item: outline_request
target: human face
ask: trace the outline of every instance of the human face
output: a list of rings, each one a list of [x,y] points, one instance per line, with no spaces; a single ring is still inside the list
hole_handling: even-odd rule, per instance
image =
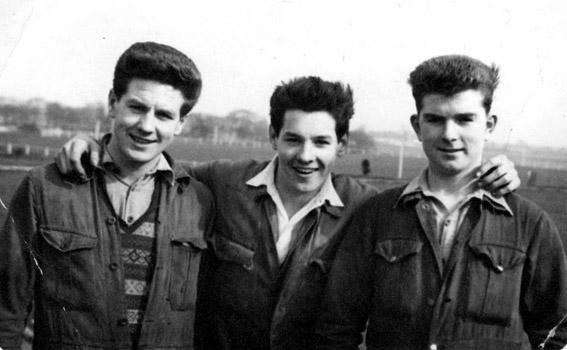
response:
[[[429,169],[438,175],[453,176],[461,174],[465,175],[476,169],[481,164],[485,141],[493,130],[496,124],[496,116],[489,116],[482,104],[484,96],[481,91],[469,89],[450,96],[439,94],[429,94],[423,97],[422,108],[418,116],[412,116],[411,123],[422,145],[429,162]]]
[[[133,79],[129,83],[126,91],[118,101],[112,90],[109,97],[109,114],[114,120],[114,126],[108,149],[119,167],[134,168],[153,165],[157,158],[181,131],[183,126],[184,120],[180,114],[184,99],[182,93],[170,85],[149,80]]]
[[[343,155],[347,141],[347,136],[338,141],[335,129],[336,122],[332,115],[325,111],[307,112],[299,110],[287,110],[284,115],[284,121],[278,136],[270,127],[270,136],[272,144],[278,155],[278,166],[276,176],[276,186],[282,198],[299,197],[303,198],[307,197],[311,198],[316,195],[328,177],[337,157]]]

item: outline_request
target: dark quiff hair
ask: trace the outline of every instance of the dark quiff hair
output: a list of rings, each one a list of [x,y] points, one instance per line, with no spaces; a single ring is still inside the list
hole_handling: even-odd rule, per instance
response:
[[[270,109],[271,125],[277,136],[279,134],[284,122],[284,115],[287,110],[299,110],[307,112],[326,111],[335,119],[336,125],[335,131],[338,139],[348,134],[349,122],[354,113],[353,91],[349,85],[344,85],[340,82],[330,82],[314,76],[294,78],[287,82],[282,82],[281,85],[277,86],[270,99]]]
[[[192,60],[183,53],[170,46],[153,42],[138,42],[129,47],[119,58],[114,71],[113,88],[114,93],[119,100],[126,91],[131,80],[136,79],[143,79],[155,81],[172,86],[176,89],[180,90],[185,100],[181,110],[181,116],[185,116],[193,107],[196,103],[200,95],[202,83],[201,74]]]
[[[429,59],[418,65],[410,75],[408,81],[412,88],[412,92],[416,105],[417,111],[421,111],[424,95],[435,93],[450,96],[469,89],[479,90],[484,94],[483,105],[484,109],[488,113],[491,107],[494,93],[499,83],[499,70],[497,66],[493,64],[489,66],[478,60],[464,55],[446,55]]]

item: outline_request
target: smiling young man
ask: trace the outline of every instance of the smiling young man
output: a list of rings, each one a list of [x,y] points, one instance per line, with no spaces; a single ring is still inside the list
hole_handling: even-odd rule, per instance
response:
[[[8,218],[1,233],[0,258],[0,348],[19,350],[25,324],[33,303],[35,324],[34,349],[193,349],[197,278],[202,249],[206,248],[204,233],[210,228],[213,208],[211,195],[204,185],[193,179],[164,152],[175,136],[180,133],[188,113],[197,101],[201,88],[200,74],[193,62],[184,54],[171,47],[156,43],[135,43],[123,53],[116,64],[113,87],[109,95],[109,115],[114,121],[112,133],[104,137],[102,162],[88,173],[86,181],[80,181],[61,175],[54,164],[34,169],[24,178],[13,197]]]
[[[544,342],[548,333],[567,313],[567,261],[557,229],[546,213],[534,204],[515,194],[497,197],[475,185],[475,175],[482,163],[484,145],[497,123],[497,117],[490,114],[493,93],[498,83],[498,70],[470,57],[453,55],[432,58],[420,64],[409,76],[418,114],[411,117],[411,123],[428,159],[428,168],[406,186],[386,191],[365,202],[355,215],[335,258],[328,280],[317,330],[317,349],[357,349],[362,339],[361,334],[367,324],[366,343],[368,349],[495,349],[532,349]],[[559,327],[544,349],[561,349],[567,342],[567,333],[564,327]]]
[[[209,187],[215,196],[216,212],[214,230],[210,240],[212,259],[207,276],[199,288],[201,295],[199,328],[203,349],[313,349],[313,329],[319,308],[321,293],[337,247],[352,216],[361,201],[376,193],[375,189],[363,185],[348,177],[334,175],[332,171],[337,158],[344,154],[348,138],[349,121],[354,112],[351,88],[338,82],[329,82],[316,77],[301,77],[282,84],[275,89],[270,100],[270,141],[277,155],[270,161],[212,162],[187,170]],[[505,192],[518,186],[516,172],[501,160],[495,159],[496,165],[487,162],[484,171],[496,167],[486,178],[494,190]],[[63,148],[57,161],[62,170],[80,167],[80,155],[87,147],[84,140],[74,139]],[[91,142],[90,148],[94,151],[99,147]]]

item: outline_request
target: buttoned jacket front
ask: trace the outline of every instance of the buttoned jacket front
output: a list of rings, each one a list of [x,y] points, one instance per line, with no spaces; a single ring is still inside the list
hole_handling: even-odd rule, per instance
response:
[[[390,190],[371,199],[358,212],[337,254],[326,292],[318,329],[318,349],[356,349],[368,319],[366,342],[368,349],[535,349],[567,312],[567,270],[566,259],[556,227],[546,214],[534,204],[514,194],[505,197],[513,216],[477,198],[473,199],[467,215],[460,227],[450,256],[444,265],[433,225],[430,205],[418,196],[408,201],[398,201],[403,188]],[[545,349],[560,349],[567,341],[567,333],[563,325]]]
[[[309,349],[312,345],[313,327],[319,308],[321,294],[337,243],[342,237],[342,233],[358,203],[377,191],[346,177],[333,177],[333,184],[345,207],[336,207],[326,204],[316,210],[311,211],[299,224],[299,239],[292,243],[287,257],[280,267],[273,234],[277,228],[275,206],[264,186],[256,187],[245,184],[267,166],[268,162],[241,162],[214,162],[192,170],[195,177],[209,186],[215,198],[216,212],[215,224],[210,239],[211,251],[214,255],[206,287],[201,288],[208,306],[204,323],[203,342],[206,349],[273,349]]]
[[[0,342],[4,349],[18,349],[25,323],[33,300],[35,304],[35,348],[48,349],[131,349],[130,334],[127,325],[124,297],[124,280],[117,217],[108,207],[102,204],[104,187],[102,169],[95,169],[88,181],[81,182],[61,176],[54,164],[32,170],[21,183],[13,198],[8,219],[3,228],[0,249],[0,270],[2,282],[0,286]],[[212,221],[213,205],[210,192],[181,168],[173,165],[174,182],[160,181],[155,185],[161,187],[156,229],[156,262],[148,297],[138,349],[193,349],[193,332],[197,282],[202,250],[206,248],[204,236]]]

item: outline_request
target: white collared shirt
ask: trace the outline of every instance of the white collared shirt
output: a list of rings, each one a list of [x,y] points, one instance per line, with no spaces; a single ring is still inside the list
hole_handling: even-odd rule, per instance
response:
[[[324,182],[320,190],[313,198],[291,217],[288,216],[280,196],[275,185],[275,176],[277,161],[276,155],[263,170],[255,176],[246,182],[246,184],[255,187],[266,186],[267,191],[276,207],[278,224],[276,247],[280,264],[284,261],[289,249],[292,237],[292,232],[295,226],[313,210],[320,207],[327,201],[333,206],[340,207],[344,206],[334,187],[330,175]]]

